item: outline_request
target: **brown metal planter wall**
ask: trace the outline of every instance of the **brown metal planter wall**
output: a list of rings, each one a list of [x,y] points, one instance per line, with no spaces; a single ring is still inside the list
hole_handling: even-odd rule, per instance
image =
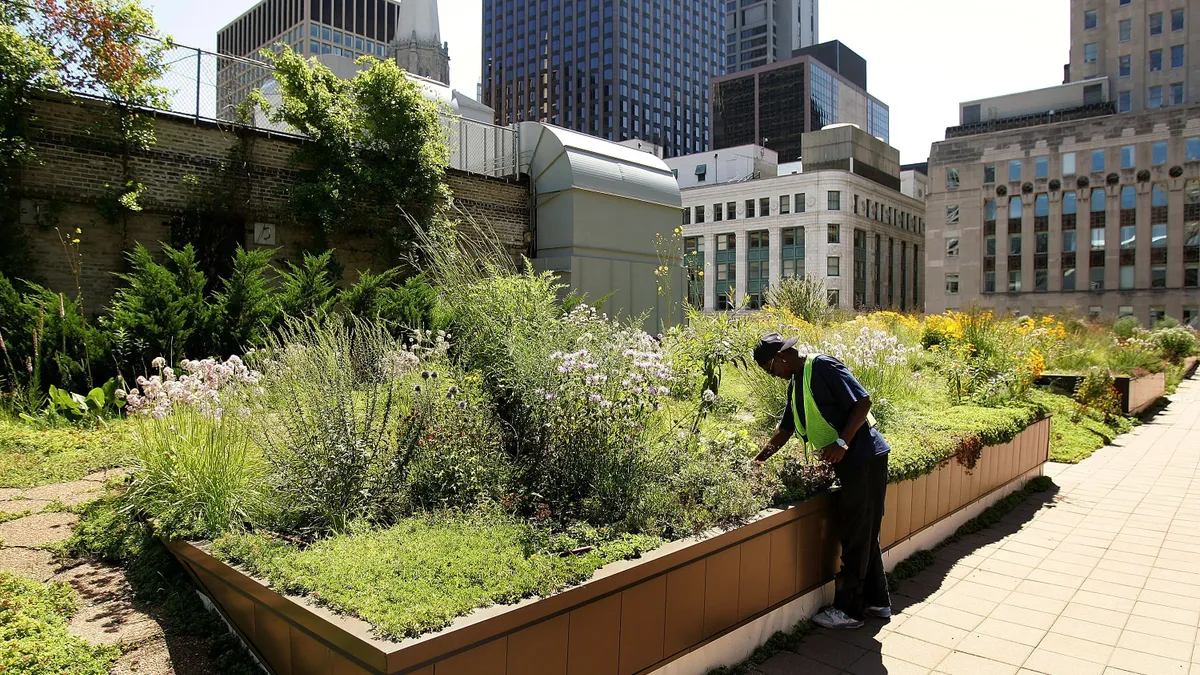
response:
[[[401,675],[633,675],[651,671],[825,584],[836,572],[837,545],[831,519],[831,495],[823,495],[782,511],[773,511],[743,527],[702,540],[674,542],[638,560],[608,565],[583,585],[543,599],[479,611],[439,633],[397,643],[372,639],[364,623],[333,615],[302,600],[282,596],[190,544],[172,541],[170,549],[277,675]],[[986,448],[973,471],[951,460],[927,476],[889,486],[882,542],[886,549],[1033,470],[1048,459],[1049,419],[1033,424],[1010,443]]]
[[[1158,399],[1165,395],[1166,387],[1166,373],[1156,373],[1135,378],[1131,378],[1128,382],[1128,391],[1124,399],[1127,403],[1128,413],[1135,415],[1145,410],[1155,403]]]

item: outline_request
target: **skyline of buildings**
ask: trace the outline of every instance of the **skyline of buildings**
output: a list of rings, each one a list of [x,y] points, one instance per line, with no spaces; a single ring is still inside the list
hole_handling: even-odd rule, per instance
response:
[[[709,80],[720,73],[724,59],[724,2],[718,0],[483,0],[482,102],[496,110],[496,124],[505,125],[523,121],[542,121],[613,141],[639,139],[661,147],[666,157],[706,150],[709,138]]]
[[[1156,101],[1155,88],[1172,76],[1144,63],[1142,74],[1110,74],[1104,69],[1123,60],[1122,53],[1158,52],[1169,38],[1175,10],[1158,0],[1085,0],[1072,0],[1072,60],[1065,85],[962,103],[959,126],[948,128],[946,140],[933,144],[930,160],[928,267],[931,281],[926,310],[935,313],[979,303],[1004,311],[1032,314],[1070,309],[1094,317],[1134,316],[1146,326],[1166,316],[1193,323],[1200,317],[1200,105]],[[1189,6],[1182,13],[1174,39],[1183,45],[1194,42]],[[1099,54],[1098,36],[1119,36]],[[1146,39],[1135,39],[1129,31],[1146,33]]]

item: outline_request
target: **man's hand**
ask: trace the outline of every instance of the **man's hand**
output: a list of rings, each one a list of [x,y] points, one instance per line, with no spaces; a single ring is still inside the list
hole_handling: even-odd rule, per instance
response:
[[[833,443],[822,449],[821,454],[823,461],[830,464],[836,464],[842,461],[846,453],[846,450],[836,443]]]

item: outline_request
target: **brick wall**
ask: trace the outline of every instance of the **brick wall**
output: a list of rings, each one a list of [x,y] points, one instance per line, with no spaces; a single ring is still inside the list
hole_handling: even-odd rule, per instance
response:
[[[70,255],[59,239],[81,229],[77,263],[87,311],[95,313],[107,302],[119,282],[113,274],[125,270],[124,253],[138,241],[153,249],[171,237],[170,221],[209,186],[221,180],[223,166],[242,133],[247,139],[247,165],[237,172],[238,208],[247,215],[243,246],[254,247],[255,223],[269,223],[275,227],[279,261],[295,260],[314,243],[313,232],[295,223],[288,209],[288,190],[299,168],[293,157],[301,139],[250,130],[235,131],[231,126],[170,115],[158,115],[153,120],[156,143],[147,150],[129,156],[129,175],[144,185],[140,212],[124,212],[116,225],[101,217],[102,206],[121,185],[124,172],[121,153],[100,128],[100,104],[55,97],[36,102],[32,137],[38,161],[22,171],[20,188],[27,217],[21,218],[37,272],[55,290],[74,291],[76,286]],[[458,217],[488,231],[514,255],[523,254],[525,233],[529,230],[528,183],[447,171]],[[390,264],[379,257],[380,244],[370,236],[338,235],[328,242],[346,268],[345,283],[352,283],[363,269],[381,270]]]

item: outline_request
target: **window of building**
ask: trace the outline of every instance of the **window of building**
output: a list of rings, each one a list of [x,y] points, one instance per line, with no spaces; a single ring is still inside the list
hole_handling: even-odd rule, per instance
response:
[[[1074,291],[1076,288],[1076,269],[1073,267],[1064,267],[1063,270],[1062,291]]]
[[[698,224],[703,224],[705,221],[705,206],[695,206],[695,222]]]
[[[1167,224],[1164,223],[1160,224],[1153,224],[1151,227],[1151,244],[1152,248],[1166,248],[1168,243]]]
[[[1131,169],[1135,167],[1135,162],[1136,146],[1130,145],[1121,147],[1121,165],[1123,169]]]
[[[713,204],[713,221],[715,222],[723,220],[723,206],[721,203]]]
[[[839,290],[829,290],[827,293],[827,297],[829,306],[834,307],[838,307],[840,304],[840,294]]]
[[[1131,225],[1127,226],[1122,226],[1120,229],[1121,243],[1120,245],[1122,249],[1134,249],[1136,246],[1136,227]]]
[[[1098,49],[1096,43],[1088,43],[1084,45],[1084,63],[1095,63],[1098,59]]]
[[[1096,10],[1088,10],[1084,12],[1084,30],[1092,30],[1097,28],[1098,24],[1098,14]]]
[[[840,276],[840,257],[836,256],[829,256],[827,259],[827,275],[831,277],[836,277]]]
[[[827,242],[831,244],[840,244],[840,224],[830,224],[828,227]]]
[[[1131,186],[1122,186],[1120,194],[1120,208],[1124,210],[1132,209],[1136,209],[1136,187],[1129,185]]]
[[[1010,160],[1009,165],[1009,182],[1019,182],[1021,179],[1022,164],[1020,160]]]
[[[960,208],[958,205],[946,206],[946,225],[950,228],[957,228],[960,221]]]
[[[1135,269],[1133,265],[1124,265],[1120,267],[1119,289],[1124,290],[1130,290],[1135,288]]]
[[[1048,248],[1049,232],[1038,232],[1035,236],[1035,254],[1048,254]]]
[[[1046,269],[1035,269],[1035,284],[1034,291],[1043,293],[1048,291],[1048,287],[1049,271]]]
[[[1063,215],[1072,215],[1077,213],[1077,194],[1073,191],[1063,193],[1062,203],[1063,201]]]
[[[1072,152],[1062,154],[1063,176],[1073,176],[1076,172],[1076,153]]]
[[[1183,307],[1182,318],[1183,324],[1195,328],[1200,325],[1200,306],[1194,305],[1186,305]]]
[[[957,295],[959,292],[959,274],[946,274],[945,283],[946,293],[949,295]]]
[[[1200,161],[1200,136],[1187,138],[1185,143],[1186,155],[1186,161]]]
[[[841,211],[840,191],[828,191],[827,199],[828,206],[828,210],[833,211]]]
[[[958,190],[960,185],[960,178],[959,169],[955,168],[948,168],[946,171],[946,190]]]
[[[1184,276],[1184,286],[1190,288],[1200,287],[1200,264],[1194,263],[1189,263],[1185,265]]]
[[[1009,272],[1009,277],[1008,292],[1021,292],[1021,270],[1013,270]]]
[[[779,198],[779,211],[781,215],[790,214],[790,195],[781,195]]]
[[[806,210],[806,200],[805,193],[797,193],[794,200],[796,213],[804,213]]]
[[[1163,70],[1163,51],[1160,49],[1156,49],[1149,52],[1149,72],[1157,72]]]
[[[746,199],[745,202],[745,218],[755,218],[755,199]]]
[[[684,207],[682,210],[682,224],[687,225],[691,224],[691,207]]]
[[[1118,76],[1122,78],[1131,76],[1132,70],[1132,57],[1128,55],[1118,56]]]
[[[1157,166],[1166,165],[1168,158],[1168,152],[1167,141],[1158,141],[1153,143],[1152,148],[1152,160],[1154,165]]]
[[[1009,237],[1009,256],[1017,256],[1021,255],[1022,249],[1022,242],[1020,234],[1011,234]]]
[[[1171,12],[1171,31],[1174,32],[1184,30],[1184,23],[1185,13],[1183,9],[1176,9]]]
[[[1132,109],[1132,91],[1121,91],[1118,96],[1118,111],[1121,113],[1129,113]]]
[[[990,199],[985,201],[985,222],[996,222],[997,210],[996,200]]]
[[[1122,318],[1128,316],[1134,316],[1135,314],[1134,309],[1132,305],[1123,305],[1118,307],[1118,318]]]
[[[1105,169],[1105,150],[1101,149],[1091,151],[1091,172],[1103,172]]]
[[[1152,36],[1161,35],[1163,31],[1163,16],[1162,12],[1156,12],[1149,15],[1149,34]]]
[[[1172,83],[1169,87],[1169,105],[1183,105],[1185,102],[1184,83]]]
[[[1105,246],[1105,228],[1091,228],[1091,250],[1104,250]]]
[[[1163,86],[1155,86],[1149,87],[1148,94],[1147,107],[1150,109],[1154,109],[1161,108],[1163,104]]]
[[[955,258],[959,257],[960,242],[959,238],[955,237],[946,239],[946,258]]]
[[[996,239],[995,235],[987,235],[984,240],[985,244],[985,257],[994,257],[996,254]]]
[[[1166,288],[1167,282],[1167,267],[1164,265],[1155,265],[1151,267],[1151,288]]]
[[[984,282],[983,293],[994,293],[996,289],[996,274],[993,270],[989,272],[985,272],[984,277]]]
[[[1119,21],[1119,42],[1127,42],[1131,40],[1132,30],[1132,21],[1128,19]]]
[[[984,175],[983,182],[986,184],[990,184],[995,182],[995,164],[984,164]]]
[[[1076,231],[1073,230],[1063,231],[1063,253],[1072,253],[1076,252]]]
[[[1101,267],[1092,267],[1090,270],[1090,280],[1089,289],[1095,291],[1104,290],[1104,282],[1105,268]]]
[[[1048,217],[1049,211],[1049,195],[1045,193],[1040,193],[1035,196],[1034,211],[1035,217]]]
[[[736,216],[736,202],[730,201],[726,203],[726,216],[728,220],[734,220]]]
[[[1106,211],[1106,200],[1107,196],[1103,188],[1094,188],[1091,190],[1090,201],[1090,211],[1094,213],[1102,213]]]
[[[1022,203],[1020,197],[1009,197],[1009,213],[1008,218],[1011,220],[1020,220],[1022,216]]]
[[[1039,178],[1043,179],[1048,177],[1048,157],[1043,156],[1035,158],[1035,179]]]
[[[695,166],[694,174],[698,182],[705,182],[707,173],[707,164],[700,164]]]
[[[770,214],[770,199],[766,197],[759,199],[759,217],[768,217]]]
[[[1181,68],[1184,66],[1185,58],[1185,47],[1182,45],[1176,45],[1171,47],[1170,55],[1171,67],[1172,69]]]

